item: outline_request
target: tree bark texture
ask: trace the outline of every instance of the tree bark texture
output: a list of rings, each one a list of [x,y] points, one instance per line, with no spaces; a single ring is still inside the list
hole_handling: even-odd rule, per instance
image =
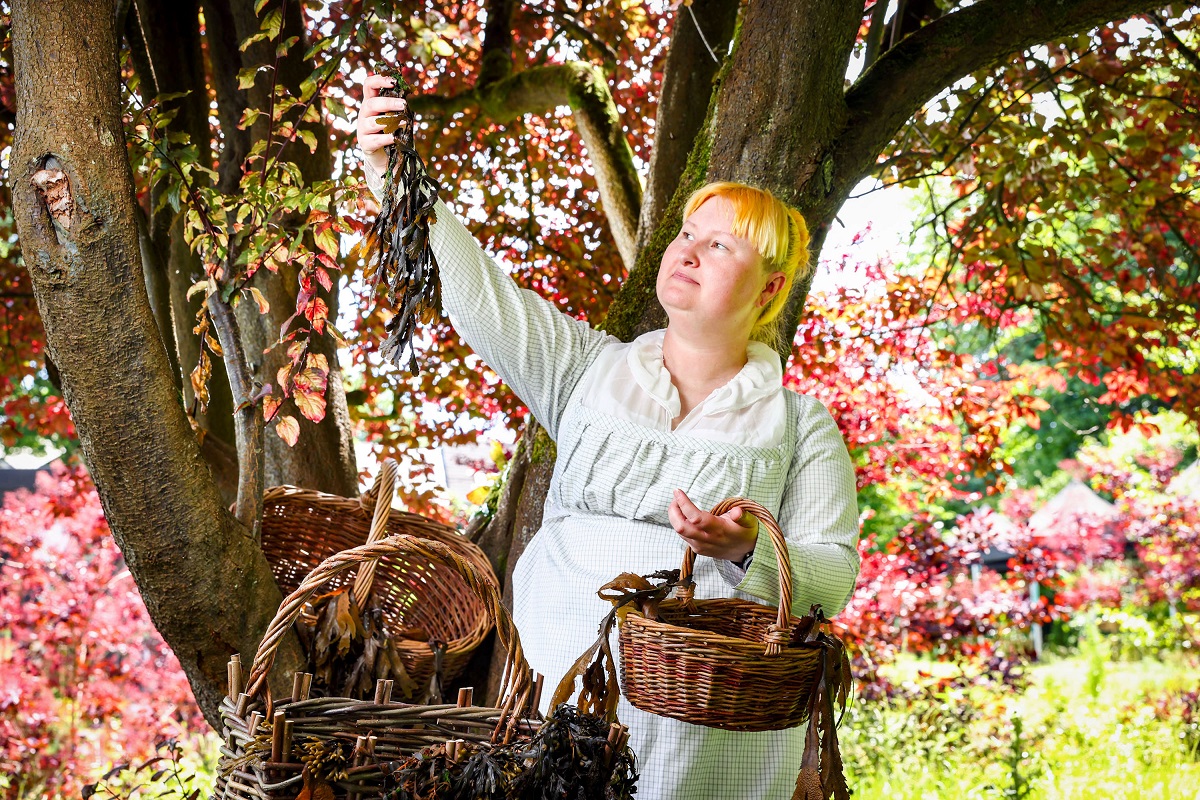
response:
[[[644,250],[681,178],[696,137],[705,119],[713,87],[713,83],[732,38],[740,3],[736,0],[695,0],[689,10],[681,7],[673,28],[664,66],[655,127],[656,132],[637,230],[637,251]]]
[[[332,339],[314,336],[311,352],[325,354],[329,365],[326,417],[319,423],[303,422],[299,445],[290,447],[272,432],[263,438],[265,449],[264,481],[266,486],[289,484],[352,497],[358,494],[357,469],[341,368]],[[271,308],[267,315],[260,314],[253,303],[240,303],[235,311],[246,353],[261,384],[274,383],[279,368],[288,362],[283,347],[263,356],[263,352],[279,339],[281,325],[295,310],[299,271],[286,265],[275,276],[264,272],[254,282],[267,298]],[[312,65],[303,58],[308,45],[298,0],[273,0],[262,11],[263,15],[280,6],[285,11],[281,39],[297,35],[300,39],[278,63],[278,81],[294,95],[299,95],[301,82],[311,74]],[[299,127],[314,131],[319,146],[314,153],[297,140],[282,155],[297,164],[306,183],[329,179],[333,170],[328,131],[323,122],[305,122]],[[274,70],[263,70],[246,92],[218,93],[218,102],[246,103],[251,108],[269,109]],[[236,41],[241,42],[259,30],[260,18],[254,14],[254,0],[230,0],[227,7]],[[238,48],[222,55],[235,76],[243,64],[274,63],[276,42],[259,41],[250,46],[238,61]],[[266,114],[248,130],[250,143],[267,137]],[[337,318],[338,300],[336,291],[320,293],[328,304],[330,321]],[[226,111],[228,117],[239,119],[245,106]],[[273,155],[281,144],[277,141],[267,150]]]
[[[281,598],[262,552],[224,507],[181,406],[167,357],[146,296],[131,175],[126,158],[119,92],[115,8],[111,0],[19,0],[13,4],[13,51],[18,109],[10,173],[15,214],[50,353],[61,374],[62,386],[108,521],[155,624],[180,659],[202,709],[211,723],[225,689],[225,665],[233,652],[251,657]],[[296,667],[298,651],[291,641],[284,670]]]

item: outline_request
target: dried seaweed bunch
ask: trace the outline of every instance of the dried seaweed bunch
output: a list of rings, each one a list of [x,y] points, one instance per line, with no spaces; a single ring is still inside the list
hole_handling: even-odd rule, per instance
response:
[[[399,113],[378,117],[386,132],[395,134],[395,143],[386,147],[389,158],[380,212],[365,240],[366,264],[375,266],[368,279],[376,297],[382,286],[396,313],[386,325],[388,335],[381,349],[384,358],[399,365],[405,347],[409,351],[411,371],[417,370],[412,341],[417,319],[428,321],[440,307],[440,284],[437,264],[429,243],[429,224],[436,222],[434,207],[440,187],[428,174],[423,160],[415,148],[415,120],[411,110],[406,108]],[[380,90],[381,96],[406,98],[411,88],[395,70],[383,70],[384,74],[394,79],[394,86]]]
[[[419,688],[406,671],[393,640],[393,632],[388,630],[383,611],[369,595],[365,609],[359,609],[348,586],[314,599],[311,608],[314,625],[298,624],[296,629],[310,658],[309,670],[314,674],[313,696],[366,697],[373,691],[377,681],[383,679],[394,679],[398,697],[410,700]],[[426,637],[423,631],[410,631],[402,629],[394,634],[406,638],[412,635]]]
[[[530,740],[500,745],[461,742],[441,743],[429,747],[390,767],[389,789],[383,797],[393,800],[632,800],[638,777],[635,756],[626,743],[627,730],[565,704],[558,706]]]

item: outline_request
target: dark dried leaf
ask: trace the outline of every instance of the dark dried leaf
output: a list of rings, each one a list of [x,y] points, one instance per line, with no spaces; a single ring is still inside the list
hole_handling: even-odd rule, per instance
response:
[[[383,291],[389,302],[398,306],[397,312],[386,326],[388,336],[380,350],[384,358],[399,365],[405,349],[409,350],[411,367],[416,371],[412,340],[417,320],[429,320],[436,316],[440,305],[440,290],[437,264],[428,240],[429,223],[437,222],[434,209],[440,187],[428,174],[423,160],[414,147],[415,120],[410,109],[385,120],[384,125],[398,132],[395,144],[388,147],[389,163],[380,212],[366,239],[365,251],[368,264],[375,264],[368,279],[376,296]],[[395,86],[380,90],[383,96],[406,96],[410,88],[397,73],[384,70],[395,80]]]

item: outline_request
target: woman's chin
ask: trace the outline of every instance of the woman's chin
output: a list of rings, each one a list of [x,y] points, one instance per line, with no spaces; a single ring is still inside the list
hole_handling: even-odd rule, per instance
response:
[[[681,316],[689,313],[694,308],[694,303],[688,302],[686,297],[679,297],[679,293],[668,291],[659,291],[657,295],[659,303],[662,307],[669,317],[673,314]]]

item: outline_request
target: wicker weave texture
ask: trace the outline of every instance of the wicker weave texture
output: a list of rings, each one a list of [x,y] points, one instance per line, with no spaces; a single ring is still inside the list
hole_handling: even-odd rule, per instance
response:
[[[446,682],[458,676],[492,627],[483,605],[454,570],[409,554],[395,554],[378,560],[370,592],[383,609],[390,628],[397,637],[396,645],[407,672],[419,686],[427,685],[433,671],[433,652],[427,640],[434,638],[447,642],[443,668]],[[293,592],[314,568],[332,555],[368,542],[379,488],[353,499],[287,486],[271,488],[265,494],[261,544],[283,594]],[[414,514],[391,509],[382,531],[382,537],[405,534],[441,543],[452,549],[483,575],[494,576],[484,552],[454,529]],[[354,583],[355,574],[342,574],[329,582],[330,591]]]
[[[790,631],[802,621],[789,615],[792,576],[784,536],[770,512],[759,504],[740,498],[729,498],[712,508],[717,516],[737,507],[755,515],[772,539],[779,562],[781,604],[778,609],[739,599],[692,600],[689,591],[681,591],[680,598],[659,604],[659,620],[650,619],[633,610],[620,626],[622,689],[630,703],[645,711],[699,725],[742,731],[776,730],[798,726],[807,719],[809,698],[821,673],[821,646],[814,643],[789,644]],[[695,554],[688,549],[680,577],[690,576]]]
[[[516,630],[489,573],[479,573],[473,564],[442,543],[401,534],[338,553],[322,562],[286,597],[265,634],[244,685],[239,658],[230,663],[230,694],[222,701],[223,739],[215,797],[254,800],[295,797],[302,786],[301,748],[315,744],[354,744],[353,760],[345,779],[333,782],[338,798],[361,793],[378,796],[384,788],[381,764],[430,745],[455,739],[479,741],[504,739],[528,734],[534,725],[527,718],[534,708],[533,681]],[[345,584],[355,568],[374,559],[381,564],[407,559],[435,564],[457,576],[483,607],[487,620],[495,622],[499,643],[508,654],[499,708],[459,705],[417,705],[390,701],[391,681],[381,681],[373,702],[342,697],[308,698],[306,675],[298,675],[292,697],[272,703],[266,683],[279,644],[313,596],[332,585]]]

